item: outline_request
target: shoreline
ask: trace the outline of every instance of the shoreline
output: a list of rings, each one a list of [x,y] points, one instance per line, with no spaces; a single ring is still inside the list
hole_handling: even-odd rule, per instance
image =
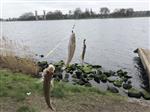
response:
[[[149,19],[150,16],[140,16],[138,17],[114,17],[100,18],[88,18],[74,19],[58,19],[44,20],[9,20],[11,21],[7,20],[9,21],[5,20],[1,20],[0,22],[24,22],[37,21],[38,22],[39,21],[43,21],[41,22],[46,21],[54,21],[58,20],[56,21],[67,20],[85,20],[98,19],[126,19],[130,18],[128,19],[137,18],[144,18],[148,17]]]

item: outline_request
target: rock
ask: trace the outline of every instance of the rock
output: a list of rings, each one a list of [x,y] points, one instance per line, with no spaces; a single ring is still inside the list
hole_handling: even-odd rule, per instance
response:
[[[108,72],[103,72],[103,74],[104,74],[108,77],[110,77],[112,75]]]
[[[115,72],[111,70],[107,72],[102,72],[106,75],[108,76],[106,77],[114,76],[115,74]]]
[[[123,77],[128,74],[126,73],[128,72],[124,72],[124,71],[120,69],[120,70],[117,71],[117,74],[119,77]]]
[[[64,80],[63,78],[62,81],[67,82],[69,82],[69,76],[70,76],[67,72],[64,76]]]
[[[132,76],[127,75],[123,76],[128,79],[132,78]]]
[[[146,91],[142,91],[141,93],[143,98],[147,100],[150,100],[150,93],[149,93]]]
[[[98,83],[100,83],[100,76],[96,75],[94,77],[94,81]]]
[[[73,74],[73,71],[68,72],[71,74]]]
[[[42,57],[40,58],[43,58],[45,56],[42,54],[38,56]]]
[[[129,81],[128,80],[128,78],[124,77],[122,77],[122,80],[125,82]]]
[[[112,83],[117,87],[121,87],[123,82],[122,80],[116,80]]]
[[[112,75],[110,76],[114,76],[115,74],[115,72],[111,70],[108,72]]]
[[[54,66],[59,67],[57,66],[62,67],[64,66],[64,62],[65,61],[61,60],[58,62],[54,63]]]
[[[84,67],[83,65],[82,71],[87,74],[92,73],[92,66],[86,65]]]
[[[99,65],[92,65],[93,68],[101,68],[101,66]]]
[[[108,86],[107,90],[113,93],[119,93],[119,90],[116,88],[112,86]]]
[[[66,76],[63,78],[68,79],[69,78],[69,74],[68,73],[64,75]]]
[[[87,87],[92,87],[92,85],[89,81],[88,83],[83,84]]]
[[[80,80],[78,79],[73,78],[72,81],[76,83],[75,84]]]
[[[82,85],[84,85],[85,84],[83,80],[79,79],[81,80],[78,80],[77,84]]]
[[[76,66],[73,64],[71,65],[69,65],[66,69],[67,72],[71,72],[75,70],[76,70]]]
[[[63,71],[61,67],[59,66],[56,67],[55,65],[55,73],[60,72],[62,73]]]
[[[100,75],[102,74],[102,71],[101,70],[97,70],[97,74]]]
[[[88,80],[92,80],[94,78],[94,74],[90,74],[87,78]]]
[[[74,74],[73,73],[72,78],[77,78],[77,76],[78,75]]]
[[[92,73],[95,74],[97,74],[97,70],[96,69],[92,69]]]
[[[75,72],[76,75],[78,79],[82,78],[82,71],[79,70]]]
[[[88,79],[84,78],[81,78],[81,79],[84,83],[88,83]]]
[[[141,96],[141,92],[135,89],[136,88],[132,88],[128,90],[128,96],[131,97],[140,98]]]
[[[132,83],[131,80],[128,80],[127,83],[130,84]]]
[[[102,82],[107,82],[107,76],[105,74],[101,74],[103,75],[99,75],[101,76],[99,77]]]
[[[83,74],[83,77],[86,78],[88,77],[87,74]]]
[[[107,79],[110,83],[115,81],[116,80],[120,80],[120,78],[119,77],[111,76],[113,77],[108,77]]]
[[[61,72],[56,72],[58,73],[55,73],[53,77],[56,78],[56,77],[60,80],[64,79],[63,78],[63,76]]]
[[[124,83],[123,86],[124,89],[131,89],[132,87],[132,85],[127,83]]]
[[[136,49],[132,52],[137,53],[138,53],[138,49]]]
[[[42,72],[45,68],[49,67],[48,66],[48,62],[46,61],[42,61],[37,63],[38,65],[41,69]]]

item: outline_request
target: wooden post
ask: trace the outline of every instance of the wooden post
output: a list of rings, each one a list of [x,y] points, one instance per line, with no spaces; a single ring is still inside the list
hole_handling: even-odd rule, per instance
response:
[[[146,49],[138,48],[138,51],[137,51],[143,65],[145,70],[146,70],[146,72],[149,78],[149,86],[150,84],[150,50],[148,49]]]

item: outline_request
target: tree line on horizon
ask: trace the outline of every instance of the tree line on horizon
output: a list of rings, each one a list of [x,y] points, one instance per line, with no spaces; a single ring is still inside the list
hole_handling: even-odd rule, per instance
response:
[[[145,17],[150,16],[150,11],[134,11],[134,9],[132,8],[126,8],[126,9],[124,8],[116,9],[112,12],[110,12],[110,9],[106,7],[102,7],[101,9],[100,7],[99,13],[94,12],[92,9],[90,9],[86,8],[85,11],[83,11],[79,8],[77,8],[73,11],[69,10],[68,14],[63,14],[61,10],[50,11],[46,13],[44,14],[46,15],[40,15],[34,16],[36,15],[32,12],[27,12],[23,14],[19,17],[17,18],[1,19],[0,20],[9,21],[24,21],[37,20],[36,18],[38,18],[38,20],[50,20],[65,19],[78,19],[95,18],[111,18],[128,17]]]

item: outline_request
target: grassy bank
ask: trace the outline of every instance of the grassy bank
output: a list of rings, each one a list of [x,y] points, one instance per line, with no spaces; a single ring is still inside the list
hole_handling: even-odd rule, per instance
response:
[[[134,110],[134,108],[138,108],[139,112],[142,111],[147,112],[150,107],[148,108],[143,106],[139,106],[139,104],[133,103],[132,104],[128,103],[126,98],[115,94],[115,95],[108,92],[102,92],[99,90],[95,88],[91,87],[85,87],[77,85],[73,85],[61,82],[55,82],[55,85],[51,93],[52,98],[55,106],[58,112],[100,112],[102,109],[102,112],[106,111],[111,112],[127,112],[130,110]],[[21,73],[14,73],[10,71],[6,70],[0,70],[0,106],[1,112],[49,112],[49,110],[46,105],[43,97],[42,88],[42,83],[39,79],[33,78],[29,75],[25,75]],[[130,107],[128,108],[124,108],[128,106]],[[124,111],[120,110],[123,108]]]

